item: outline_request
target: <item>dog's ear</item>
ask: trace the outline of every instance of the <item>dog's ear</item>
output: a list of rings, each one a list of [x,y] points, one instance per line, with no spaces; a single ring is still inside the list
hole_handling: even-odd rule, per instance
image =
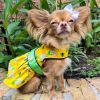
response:
[[[31,10],[30,10],[27,12],[28,16],[26,20],[26,28],[29,34],[30,35],[35,39],[40,39],[40,37],[44,37],[43,36],[46,32],[48,28],[49,24],[48,26],[49,21],[48,23],[49,14],[48,11],[44,10],[41,10],[33,9]]]
[[[90,8],[88,6],[84,6],[82,7],[76,8],[75,10],[79,12],[79,17],[77,21],[77,23],[81,23],[81,24],[85,23],[85,22],[88,18],[90,14]]]
[[[88,6],[85,6],[81,7],[74,9],[79,12],[79,17],[76,22],[75,27],[75,31],[79,33],[83,39],[84,38],[85,38],[87,32],[90,32],[92,29],[90,19],[90,8]]]
[[[48,19],[49,15],[48,11],[44,10],[41,10],[34,9],[30,10],[27,12],[30,19],[34,25],[34,26],[39,27],[40,27],[48,23]]]

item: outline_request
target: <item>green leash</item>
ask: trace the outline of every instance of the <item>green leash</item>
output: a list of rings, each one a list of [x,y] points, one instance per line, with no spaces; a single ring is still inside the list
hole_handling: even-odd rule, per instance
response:
[[[38,64],[36,60],[35,49],[34,49],[30,51],[28,55],[28,62],[31,69],[35,72],[40,75],[43,75],[43,71],[39,65]]]

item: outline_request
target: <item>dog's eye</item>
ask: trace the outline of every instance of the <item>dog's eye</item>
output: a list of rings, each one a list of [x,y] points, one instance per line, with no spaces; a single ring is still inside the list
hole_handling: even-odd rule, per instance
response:
[[[74,22],[74,20],[72,19],[70,20],[68,21],[70,22]]]
[[[51,22],[52,25],[57,24],[59,23],[57,22]]]

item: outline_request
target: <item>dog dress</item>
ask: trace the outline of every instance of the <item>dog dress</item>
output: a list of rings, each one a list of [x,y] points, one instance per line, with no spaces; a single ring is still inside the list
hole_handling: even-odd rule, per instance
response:
[[[17,57],[13,59],[9,62],[8,71],[7,77],[5,78],[4,83],[11,88],[18,88],[25,84],[26,83],[33,77],[34,77],[35,73],[39,75],[43,75],[43,71],[42,69],[44,60],[49,59],[62,59],[68,57],[68,50],[69,46],[65,49],[61,49],[51,48],[47,46],[43,45],[38,48],[36,48],[25,54],[21,56]]]

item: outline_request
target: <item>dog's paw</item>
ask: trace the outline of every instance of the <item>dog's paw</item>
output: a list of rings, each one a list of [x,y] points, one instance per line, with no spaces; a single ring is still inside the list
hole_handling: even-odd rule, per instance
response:
[[[70,88],[63,88],[65,89],[61,89],[62,94],[63,93],[68,92],[70,92]]]

